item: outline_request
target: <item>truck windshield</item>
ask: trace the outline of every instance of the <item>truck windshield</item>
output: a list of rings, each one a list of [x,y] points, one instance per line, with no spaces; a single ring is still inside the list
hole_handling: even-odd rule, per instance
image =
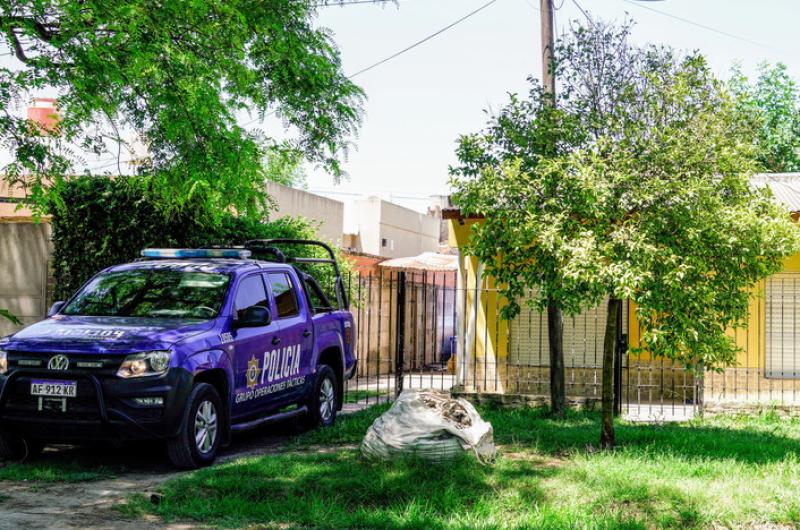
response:
[[[64,309],[63,314],[81,316],[115,316],[161,318],[185,318],[208,319],[216,317],[220,311],[230,278],[223,274],[193,272],[161,269],[138,269],[101,274],[84,287]]]

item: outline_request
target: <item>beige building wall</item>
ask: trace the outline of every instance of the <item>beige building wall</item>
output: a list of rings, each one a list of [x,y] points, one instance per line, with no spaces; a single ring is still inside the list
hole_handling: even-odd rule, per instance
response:
[[[19,207],[19,200],[25,198],[25,191],[19,186],[11,186],[6,179],[0,176],[0,221],[9,220],[32,220],[33,214],[29,208],[25,207]]]
[[[319,233],[325,238],[338,245],[342,243],[344,216],[344,206],[342,202],[297,189],[270,182],[267,186],[267,191],[273,198],[278,210],[271,214],[271,218],[287,216],[301,216],[313,221],[320,223]]]
[[[427,251],[436,252],[439,246],[440,219],[434,216],[423,214],[408,208],[382,200],[376,196],[366,199],[353,201],[348,207],[346,223],[347,231],[358,235],[350,240],[355,251],[389,258],[415,256]]]
[[[0,308],[7,309],[17,316],[26,326],[44,318],[47,310],[50,245],[50,225],[46,223],[18,222],[1,222],[0,227]],[[20,328],[0,317],[0,337],[9,334]]]

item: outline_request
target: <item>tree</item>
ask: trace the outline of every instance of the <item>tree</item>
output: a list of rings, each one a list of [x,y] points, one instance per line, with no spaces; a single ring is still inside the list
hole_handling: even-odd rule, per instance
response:
[[[628,43],[628,26],[616,27],[594,22],[587,28],[575,27],[556,49],[563,96],[556,121],[548,110],[520,113],[515,99],[500,115],[525,116],[511,127],[506,120],[502,137],[518,143],[521,134],[557,134],[562,146],[554,155],[538,152],[534,164],[525,165],[525,154],[520,158],[502,156],[480,160],[477,173],[454,175],[455,200],[465,213],[483,215],[486,221],[475,226],[468,250],[482,259],[508,301],[503,317],[513,317],[524,289],[533,289],[540,308],[548,297],[556,297],[567,312],[574,312],[608,298],[603,360],[603,404],[601,447],[614,446],[612,378],[620,302],[627,298],[636,303],[643,349],[698,370],[723,366],[735,360],[736,347],[725,330],[745,325],[751,286],[759,279],[781,269],[783,257],[797,250],[797,236],[789,215],[764,192],[751,189],[748,178],[754,168],[752,130],[721,83],[713,77],[701,55],[678,58],[669,48],[635,48]],[[487,145],[473,137],[462,140],[461,146]],[[472,148],[481,156],[490,151]]]
[[[729,86],[736,98],[738,109],[755,121],[757,127],[756,148],[756,157],[761,170],[772,172],[789,172],[800,171],[800,92],[795,81],[790,76],[785,65],[781,62],[773,66],[765,62],[759,65],[756,81],[751,83],[738,65],[733,68]]]
[[[465,210],[493,203],[492,190],[485,197],[471,196],[476,190],[469,185],[485,177],[482,173],[487,166],[495,168],[518,161],[520,172],[533,175],[542,161],[563,155],[604,135],[616,120],[620,100],[632,84],[636,71],[633,62],[643,60],[629,53],[628,36],[631,26],[627,23],[617,31],[597,21],[590,29],[576,26],[572,38],[559,40],[554,53],[554,65],[559,91],[553,106],[551,96],[544,93],[538,80],[529,78],[532,87],[526,99],[512,93],[510,103],[493,116],[483,133],[461,136],[457,149],[458,165],[451,167],[452,184],[456,190],[455,200],[462,202]],[[515,250],[515,255],[506,252],[502,262],[494,262],[492,245],[484,249],[475,246],[471,249],[487,264],[487,272],[508,285],[509,303],[503,310],[504,318],[513,318],[519,311],[518,301],[528,288],[534,288],[539,295],[533,300],[536,307],[547,310],[550,355],[551,405],[554,416],[563,416],[565,406],[562,310],[569,314],[577,313],[584,304],[583,293],[598,291],[586,283],[587,277],[577,278],[559,265],[577,258],[572,251],[553,247],[538,247],[544,254],[537,254],[534,260],[539,266],[525,269],[524,277],[517,276],[518,266],[529,261],[528,253],[535,251],[526,244]],[[542,182],[537,197],[543,201],[522,202],[542,212],[559,205],[546,201],[558,194],[563,183],[558,179],[552,182]],[[545,235],[555,241],[572,238],[582,227],[568,222],[553,224],[542,218],[552,232]],[[501,217],[488,216],[484,225],[477,230],[485,231],[487,243],[494,237],[501,237],[506,223]],[[505,203],[503,214],[530,214],[521,211],[507,212],[516,206],[500,196],[493,198]],[[512,238],[525,237],[530,234],[514,234]],[[579,183],[575,193],[581,195]]]
[[[262,116],[274,113],[298,134],[292,149],[328,169],[337,179],[342,173],[339,160],[359,124],[364,93],[343,74],[339,54],[328,30],[313,27],[316,8],[335,2],[291,1],[214,0],[157,2],[150,0],[115,1],[93,0],[78,2],[0,0],[0,39],[14,54],[20,67],[0,69],[0,139],[16,157],[6,169],[7,178],[24,182],[41,210],[47,189],[81,166],[84,154],[118,156],[127,131],[134,131],[148,148],[136,171],[151,182],[153,191],[167,207],[177,209],[198,198],[217,214],[230,206],[243,213],[254,213],[265,206],[264,182],[268,175],[269,139],[260,131],[249,131],[237,124],[236,113],[246,109]],[[58,93],[59,122],[56,131],[41,130],[12,112],[33,94],[47,88]]]

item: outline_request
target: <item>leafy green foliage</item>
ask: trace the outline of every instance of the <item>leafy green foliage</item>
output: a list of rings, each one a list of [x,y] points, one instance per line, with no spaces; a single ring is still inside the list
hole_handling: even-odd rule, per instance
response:
[[[755,122],[757,128],[756,149],[756,157],[761,169],[770,172],[791,172],[800,171],[800,92],[794,79],[790,77],[784,64],[778,63],[773,66],[767,63],[761,63],[757,78],[751,83],[738,66],[734,67],[729,84],[732,93],[736,96],[738,109]]]
[[[119,155],[132,131],[147,148],[147,156],[137,161],[137,173],[147,178],[151,191],[167,209],[178,210],[200,202],[218,218],[228,205],[252,215],[265,207],[264,183],[270,173],[267,162],[278,144],[258,131],[248,131],[237,124],[236,114],[246,110],[261,116],[274,113],[297,134],[290,149],[325,167],[337,178],[341,175],[339,160],[359,124],[363,92],[342,73],[339,53],[328,30],[313,25],[318,2],[311,0],[213,0],[156,2],[149,0],[118,2],[99,0],[81,2],[0,0],[0,41],[15,53],[20,67],[0,69],[0,139],[14,155],[14,161],[6,168],[7,178],[25,183],[36,206],[43,210],[47,189],[81,166],[84,155]],[[43,89],[59,92],[57,131],[43,131],[13,112],[14,105],[20,106]]]
[[[303,159],[302,153],[285,145],[279,148],[277,147],[271,149],[266,158],[266,165],[265,170],[267,180],[290,187],[299,188],[307,188],[306,176],[302,164]]]
[[[478,214],[486,219],[474,225],[468,251],[483,261],[509,303],[503,308],[503,317],[513,318],[519,310],[518,301],[529,288],[541,308],[550,297],[571,313],[597,304],[604,296],[634,300],[642,329],[642,342],[653,354],[679,360],[690,367],[702,362],[708,368],[731,364],[737,348],[725,329],[746,325],[750,289],[757,280],[780,270],[784,258],[798,250],[798,235],[786,210],[772,201],[767,192],[752,190],[748,179],[755,168],[752,123],[738,110],[737,103],[709,70],[703,57],[695,54],[680,58],[667,48],[636,48],[628,42],[629,26],[615,27],[597,22],[589,28],[574,28],[556,48],[556,71],[562,91],[555,110],[549,109],[540,90],[533,88],[526,103],[515,97],[491,122],[485,133],[461,138],[458,153],[461,164],[452,170],[455,202],[465,214]]]
[[[303,218],[284,217],[268,222],[260,217],[225,215],[215,224],[208,223],[208,216],[188,210],[166,214],[147,192],[146,183],[138,179],[119,179],[88,177],[80,177],[60,185],[51,205],[53,212],[52,224],[53,260],[56,299],[67,299],[85,282],[100,270],[113,265],[131,261],[139,257],[141,249],[150,247],[206,248],[212,246],[242,245],[246,240],[279,238],[318,239],[315,227]],[[332,284],[332,269],[318,265],[312,272],[324,286]],[[293,249],[291,255],[319,257],[319,251],[298,247]],[[338,259],[345,275],[349,269],[346,260]]]

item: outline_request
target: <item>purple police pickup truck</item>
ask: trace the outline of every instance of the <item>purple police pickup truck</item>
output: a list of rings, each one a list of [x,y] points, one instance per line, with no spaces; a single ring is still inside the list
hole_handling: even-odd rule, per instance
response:
[[[209,465],[234,432],[246,430],[275,420],[295,417],[315,426],[331,426],[343,403],[343,383],[354,374],[356,365],[352,316],[348,310],[348,300],[332,250],[322,242],[302,240],[261,240],[248,242],[243,249],[150,249],[142,252],[144,259],[102,270],[67,301],[55,303],[46,319],[0,340],[0,457],[23,458],[41,449],[45,443],[77,443],[100,440],[119,441],[143,439],[165,439],[170,460],[182,469]],[[298,263],[330,264],[335,272],[334,301]],[[326,249],[330,258],[290,258],[280,248],[314,245]]]

